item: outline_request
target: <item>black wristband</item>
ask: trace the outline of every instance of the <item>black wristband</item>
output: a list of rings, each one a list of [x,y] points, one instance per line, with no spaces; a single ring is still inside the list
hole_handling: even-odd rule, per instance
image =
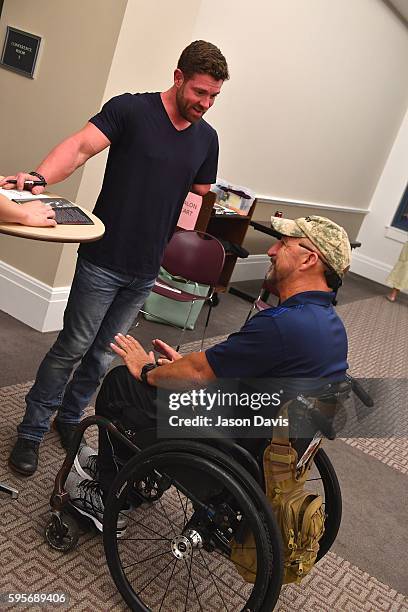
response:
[[[147,363],[142,367],[140,375],[140,378],[143,383],[148,385],[149,384],[147,378],[147,376],[148,372],[156,368],[158,366],[154,363]]]
[[[44,182],[44,186],[48,185],[47,184],[47,182],[45,178],[40,174],[34,171],[29,172],[30,175],[35,176],[40,179],[40,180]]]

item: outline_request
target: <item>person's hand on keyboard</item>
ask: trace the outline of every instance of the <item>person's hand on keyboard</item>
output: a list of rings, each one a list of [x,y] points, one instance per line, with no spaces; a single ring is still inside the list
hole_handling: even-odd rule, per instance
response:
[[[30,226],[39,227],[53,227],[57,225],[55,218],[55,213],[49,204],[46,204],[39,200],[35,200],[19,205],[19,206],[22,211],[21,219],[17,220],[19,224]]]

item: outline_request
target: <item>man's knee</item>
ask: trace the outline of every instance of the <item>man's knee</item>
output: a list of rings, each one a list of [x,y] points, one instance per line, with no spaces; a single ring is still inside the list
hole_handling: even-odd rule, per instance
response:
[[[115,413],[119,406],[123,411],[129,408],[150,408],[151,403],[154,401],[156,391],[154,387],[150,387],[134,378],[129,372],[126,366],[118,366],[110,371],[105,378],[97,397],[96,404],[96,413],[101,415],[112,414],[112,408]]]
[[[96,414],[104,414],[110,411],[110,407],[122,399],[125,379],[130,375],[126,366],[118,366],[109,371],[104,379],[96,399],[95,410]]]

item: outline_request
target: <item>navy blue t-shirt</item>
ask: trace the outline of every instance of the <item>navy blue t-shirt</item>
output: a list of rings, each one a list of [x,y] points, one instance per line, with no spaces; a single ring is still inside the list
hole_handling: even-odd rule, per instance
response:
[[[227,340],[206,350],[206,357],[217,378],[238,378],[242,379],[261,378],[307,378],[316,379],[325,378],[333,382],[343,380],[347,367],[347,335],[343,324],[332,306],[333,292],[309,291],[292,296],[279,306],[269,308],[258,313],[243,326],[240,331],[229,336]]]
[[[159,93],[131,94],[127,93],[110,99],[103,107],[101,111],[90,120],[111,142],[103,183],[94,211],[106,226],[104,237],[96,242],[79,245],[79,254],[94,264],[127,274],[153,277],[157,275],[164,249],[176,226],[185,197],[193,184],[212,184],[216,179],[218,156],[218,140],[216,131],[203,119],[180,131],[176,129],[170,120],[164,107]]]

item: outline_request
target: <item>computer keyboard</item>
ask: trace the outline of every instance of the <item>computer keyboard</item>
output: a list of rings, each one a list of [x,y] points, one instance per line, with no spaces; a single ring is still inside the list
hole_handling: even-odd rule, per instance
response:
[[[89,224],[93,224],[92,220],[84,213],[77,207],[60,207],[62,208],[52,206],[55,212],[55,219],[58,224],[76,224],[80,225]]]
[[[58,224],[71,225],[81,225],[94,224],[94,222],[78,207],[67,199],[63,198],[41,197],[41,201],[50,205],[55,212],[55,219]],[[12,201],[22,204],[32,200],[28,199],[16,199]]]

